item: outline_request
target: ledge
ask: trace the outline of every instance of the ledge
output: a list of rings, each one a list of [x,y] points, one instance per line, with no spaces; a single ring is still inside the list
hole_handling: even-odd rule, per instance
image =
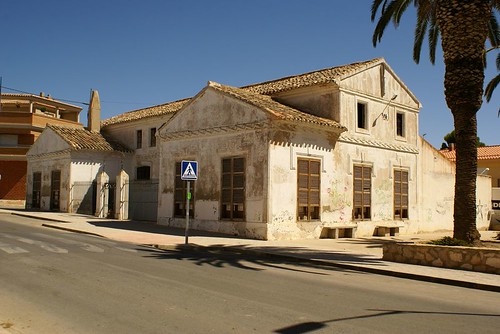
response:
[[[424,244],[383,243],[383,260],[404,263],[438,267],[489,273],[500,274],[500,249],[494,248],[483,248],[450,246],[443,246]]]

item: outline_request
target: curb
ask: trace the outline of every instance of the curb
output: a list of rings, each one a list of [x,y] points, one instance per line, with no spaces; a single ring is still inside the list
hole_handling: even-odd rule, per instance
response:
[[[41,226],[55,229],[62,230],[70,232],[82,234],[95,236],[103,238],[107,238],[104,236],[96,233],[84,231],[76,229],[69,228],[65,227],[48,224],[43,223]],[[51,219],[44,219],[46,220],[50,220]],[[55,221],[56,220],[51,220],[53,221]]]
[[[195,244],[188,245],[150,245],[153,247],[161,250],[170,251],[178,251],[183,248],[190,249],[197,251],[208,250],[221,250],[228,252],[244,252],[263,257],[279,258],[298,262],[309,263],[322,266],[339,268],[382,275],[428,282],[455,286],[494,292],[500,292],[500,286],[456,280],[417,274],[400,272],[378,268],[368,267],[351,264],[330,261],[309,259],[291,255],[273,253],[252,249],[248,249],[237,246],[206,246]]]

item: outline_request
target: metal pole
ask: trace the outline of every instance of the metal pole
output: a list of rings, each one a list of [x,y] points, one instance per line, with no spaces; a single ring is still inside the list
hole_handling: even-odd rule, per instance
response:
[[[185,236],[185,245],[188,245],[189,226],[189,218],[190,200],[191,196],[190,189],[190,181],[186,181],[187,183],[187,190],[186,197],[187,195],[186,210],[186,217]]]

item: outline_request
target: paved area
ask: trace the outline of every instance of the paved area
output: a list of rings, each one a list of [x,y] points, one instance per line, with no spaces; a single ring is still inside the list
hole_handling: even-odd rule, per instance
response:
[[[241,238],[199,231],[189,230],[189,247],[212,247],[223,248],[229,251],[234,250],[252,252],[265,256],[282,257],[288,260],[309,261],[324,265],[405,278],[486,290],[500,292],[500,275],[458,270],[397,263],[382,260],[382,243],[399,241],[410,242],[438,239],[444,236],[451,236],[451,231],[428,234],[406,235],[401,235],[397,237],[381,237],[334,239],[315,239],[284,241],[265,241]],[[185,246],[185,230],[172,228],[146,222],[124,221],[97,218],[92,216],[52,212],[31,212],[24,210],[0,209],[0,212],[35,218],[43,220],[42,226],[81,233],[85,233],[121,241],[167,249],[180,248]],[[498,232],[492,231],[481,231],[482,240],[489,241],[494,239]]]

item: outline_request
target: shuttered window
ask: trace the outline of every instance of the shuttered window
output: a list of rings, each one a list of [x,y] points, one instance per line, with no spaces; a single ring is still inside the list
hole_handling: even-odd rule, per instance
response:
[[[245,219],[245,159],[242,157],[233,157],[231,158],[226,158],[222,160],[221,200],[221,219],[234,219],[236,220]]]
[[[358,165],[354,165],[353,168],[354,195],[353,202],[353,219],[358,220],[367,220],[371,219],[371,179],[372,169],[370,166]]]
[[[394,219],[408,219],[408,171],[402,170],[394,170]]]
[[[187,195],[187,181],[181,180],[181,162],[176,162],[175,167],[175,179],[174,202],[174,216],[179,217],[186,217]],[[191,196],[189,208],[189,213],[190,217],[194,217],[194,189],[195,181],[190,181],[190,188]]]
[[[320,220],[320,167],[321,165],[319,160],[305,159],[298,159],[298,164],[297,182],[298,186],[297,197],[298,208],[297,213],[297,219],[303,221]]]

